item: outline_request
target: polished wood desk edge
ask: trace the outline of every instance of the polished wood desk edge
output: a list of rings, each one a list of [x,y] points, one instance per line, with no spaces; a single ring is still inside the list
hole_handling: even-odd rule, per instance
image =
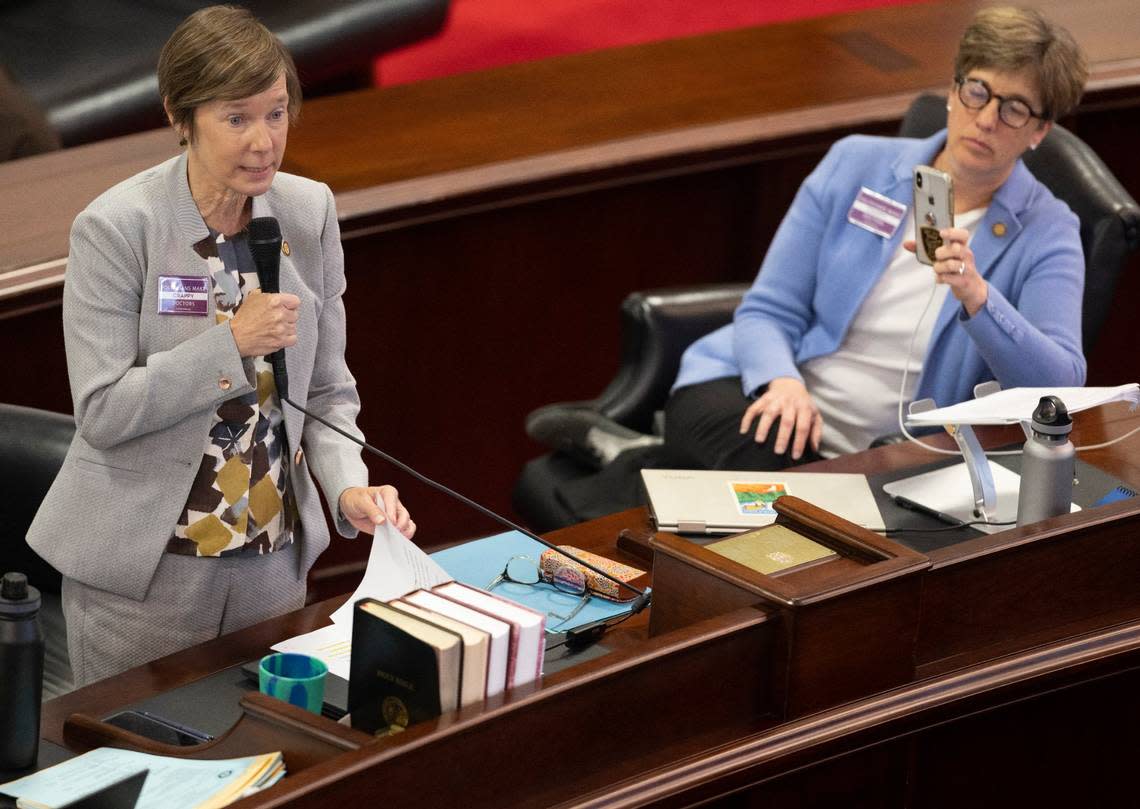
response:
[[[563,195],[632,182],[671,176],[681,172],[702,171],[747,162],[749,155],[718,158],[719,151],[754,144],[765,144],[791,137],[873,124],[898,119],[918,93],[909,91],[897,94],[776,112],[712,124],[678,128],[504,161],[364,188],[347,190],[338,195],[338,207],[343,199],[347,219],[396,212],[430,202],[490,191],[508,189],[581,175],[591,176],[607,170],[622,169],[630,176],[582,185],[570,185],[554,191],[513,199],[513,203]],[[641,164],[684,156],[686,165],[647,173],[636,171]],[[701,160],[702,153],[714,153],[706,160]],[[406,225],[403,221],[386,228]]]
[[[277,736],[301,742],[305,747],[321,749],[325,756],[356,749],[373,741],[372,736],[256,691],[251,691],[240,698],[242,714],[234,725],[212,740],[193,745],[165,744],[106,723],[86,714],[72,714],[64,723],[64,739],[68,748],[78,753],[104,746],[125,748],[158,755],[208,760],[246,756],[249,750]],[[286,761],[291,770],[299,769],[299,762]]]
[[[693,153],[782,140],[797,135],[806,135],[898,121],[914,98],[923,93],[944,93],[945,86],[910,87],[898,92],[766,112],[719,122],[684,126],[613,139],[407,179],[381,183],[365,188],[342,187],[337,199],[344,219],[396,210],[450,196],[561,177],[583,171],[601,169]],[[1081,104],[1094,103],[1100,95],[1123,89],[1140,90],[1140,58],[1090,66],[1090,75]],[[297,164],[305,172],[318,172],[321,166]],[[694,170],[711,168],[706,164],[694,163]]]
[[[655,178],[732,165],[748,160],[746,156],[700,159],[701,153],[775,141],[787,136],[860,126],[900,117],[915,93],[909,92],[856,102],[827,105],[727,122],[655,133],[371,186],[337,191],[335,197],[344,240],[484,210]],[[0,270],[0,300],[33,291],[61,286],[66,265],[66,253],[32,264]],[[645,173],[637,170],[643,163],[687,157],[685,166]],[[526,190],[577,177],[581,181],[545,190]],[[319,174],[319,166],[296,166],[296,174]],[[155,141],[167,141],[165,129],[149,133]],[[598,181],[597,174],[620,171],[622,176]],[[416,213],[420,207],[445,205],[447,209]],[[463,202],[470,197],[491,195],[496,199]],[[139,172],[152,164],[146,162],[127,167]],[[381,224],[368,223],[378,218],[386,220]]]
[[[922,92],[941,92],[943,88],[932,87],[861,99],[779,111],[727,121],[641,135],[360,188],[335,188],[342,236],[346,240],[376,233],[507,206],[684,174],[740,165],[755,158],[746,148],[798,137],[845,131],[900,119],[912,99]],[[121,180],[175,154],[168,129],[162,129],[13,162],[14,172],[0,165],[0,183],[41,182],[42,178],[81,170],[85,161],[110,159],[121,170],[114,176]],[[31,292],[61,287],[66,263],[65,251],[30,262],[0,267],[0,301]],[[1140,58],[1093,65],[1082,105],[1095,105],[1098,94],[1125,89],[1140,89]],[[95,196],[118,180],[107,177],[87,192]],[[297,165],[293,169],[300,174],[320,174],[320,166]],[[70,205],[72,217],[84,206]]]
[[[41,737],[64,747],[63,724],[72,713],[83,713],[98,717],[105,716],[127,705],[208,677],[226,669],[241,665],[267,652],[271,645],[283,639],[315,630],[329,623],[329,616],[347,598],[343,595],[310,605],[288,615],[270,619],[230,634],[136,667],[113,677],[99,681],[44,702],[41,714]]]
[[[621,691],[624,676],[641,669],[640,677],[653,677],[657,672],[672,670],[664,662],[677,667],[686,653],[703,654],[720,641],[740,647],[758,648],[757,640],[749,634],[764,628],[767,618],[757,610],[745,607],[659,639],[657,655],[619,655],[615,664],[598,666],[600,659],[582,665],[595,668],[592,676],[577,676],[560,685],[547,686],[543,684],[516,690],[497,704],[482,708],[474,706],[419,724],[393,736],[377,738],[376,742],[316,763],[274,788],[256,796],[250,806],[298,805],[315,798],[327,787],[348,777],[370,778],[389,762],[394,764],[420,753],[430,756],[430,747],[453,745],[463,737],[491,740],[509,717],[525,719],[524,713],[553,704],[555,713],[579,702],[605,679],[615,678]],[[580,705],[575,712],[588,725],[591,721]],[[645,644],[654,646],[654,638]]]
[[[663,659],[690,650],[694,650],[721,639],[756,630],[771,623],[772,619],[761,611],[747,606],[659,636],[645,638],[636,650],[618,649],[600,657],[588,660],[552,675],[546,675],[538,682],[511,690],[481,705],[469,706],[435,720],[425,721],[391,737],[382,738],[368,753],[373,760],[380,761],[400,754],[404,749],[435,741],[445,736],[464,732],[471,728],[494,722],[505,714],[527,709],[604,680],[622,676],[636,669],[653,666]]]
[[[965,540],[950,546],[933,550],[928,554],[932,562],[932,569],[938,570],[988,557],[996,553],[1005,553],[1012,549],[1062,540],[1071,540],[1078,535],[1083,536],[1124,520],[1136,521],[1140,514],[1140,498],[1135,497],[1093,508],[1088,508],[1062,515],[1024,526],[1014,526],[1005,530]]]
[[[949,674],[917,682],[791,722],[675,764],[651,774],[611,786],[601,793],[559,804],[563,807],[634,807],[689,791],[727,774],[749,769],[773,771],[790,761],[827,745],[829,755],[841,755],[867,745],[913,733],[974,711],[985,710],[1135,666],[1140,664],[1140,621],[1053,644]]]
[[[41,719],[41,738],[68,747],[64,731],[67,721],[76,713],[98,718],[133,703],[198,681],[264,654],[272,644],[291,636],[292,632],[267,634],[282,618],[274,619],[141,666],[45,702]],[[760,610],[744,608],[653,638],[640,638],[637,646],[621,646],[602,656],[543,677],[540,681],[507,691],[478,705],[469,707],[412,728],[394,739],[397,747],[412,743],[422,735],[437,736],[443,730],[473,726],[592,682],[622,674],[687,649],[695,648],[715,639],[750,630],[772,620]],[[299,613],[307,616],[304,620],[291,622],[301,633],[328,623],[328,616],[346,599],[343,595],[307,607]],[[212,665],[202,668],[199,662],[209,660]]]

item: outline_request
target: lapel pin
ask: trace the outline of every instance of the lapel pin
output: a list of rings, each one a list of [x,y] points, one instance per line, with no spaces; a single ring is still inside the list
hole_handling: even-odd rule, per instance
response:
[[[996,222],[992,227],[992,233],[997,237],[1002,237],[1006,234],[1007,230],[1006,225],[1002,222]]]
[[[287,241],[282,241],[282,245],[281,248],[282,252],[285,256],[289,256],[291,252],[289,244]],[[996,225],[995,227],[995,233],[996,231]],[[1003,231],[1004,233],[1004,226]]]

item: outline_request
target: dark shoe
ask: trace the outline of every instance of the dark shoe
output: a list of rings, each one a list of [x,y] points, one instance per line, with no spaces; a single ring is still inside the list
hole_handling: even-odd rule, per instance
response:
[[[557,404],[547,406],[532,412],[526,419],[526,432],[532,438],[552,448],[568,454],[580,461],[599,470],[608,464],[622,452],[632,448],[663,443],[661,438],[641,433],[625,427],[606,417],[591,407]]]

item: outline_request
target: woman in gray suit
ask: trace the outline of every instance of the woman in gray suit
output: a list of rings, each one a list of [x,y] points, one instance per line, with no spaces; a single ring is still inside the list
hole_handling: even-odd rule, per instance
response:
[[[119,184],[92,202],[73,224],[64,293],[63,321],[77,432],[65,462],[29,533],[28,542],[63,574],[63,603],[76,682],[84,684],[304,605],[306,573],[330,541],[314,478],[336,510],[337,531],[348,538],[388,521],[409,538],[416,527],[392,486],[370,486],[357,446],[281,402],[267,355],[284,348],[291,399],[357,437],[358,394],[344,358],[345,331],[343,254],[332,194],[324,184],[279,172],[290,124],[296,119],[302,98],[294,64],[279,40],[244,9],[216,6],[192,14],[172,35],[159,58],[159,85],[167,115],[186,150],[181,155]],[[261,293],[245,229],[252,218],[275,217],[281,229],[280,294]]]

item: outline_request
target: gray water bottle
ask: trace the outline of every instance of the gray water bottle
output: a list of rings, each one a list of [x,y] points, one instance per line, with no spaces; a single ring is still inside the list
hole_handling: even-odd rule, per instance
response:
[[[1032,416],[1031,435],[1024,445],[1017,515],[1017,526],[1023,525],[1070,512],[1075,468],[1075,450],[1069,439],[1072,421],[1063,402],[1057,396],[1043,396]]]
[[[0,771],[25,769],[36,765],[40,732],[40,711],[43,677],[44,641],[37,617],[41,603],[40,591],[28,584],[27,578],[23,573],[10,572],[4,574],[0,586]]]

